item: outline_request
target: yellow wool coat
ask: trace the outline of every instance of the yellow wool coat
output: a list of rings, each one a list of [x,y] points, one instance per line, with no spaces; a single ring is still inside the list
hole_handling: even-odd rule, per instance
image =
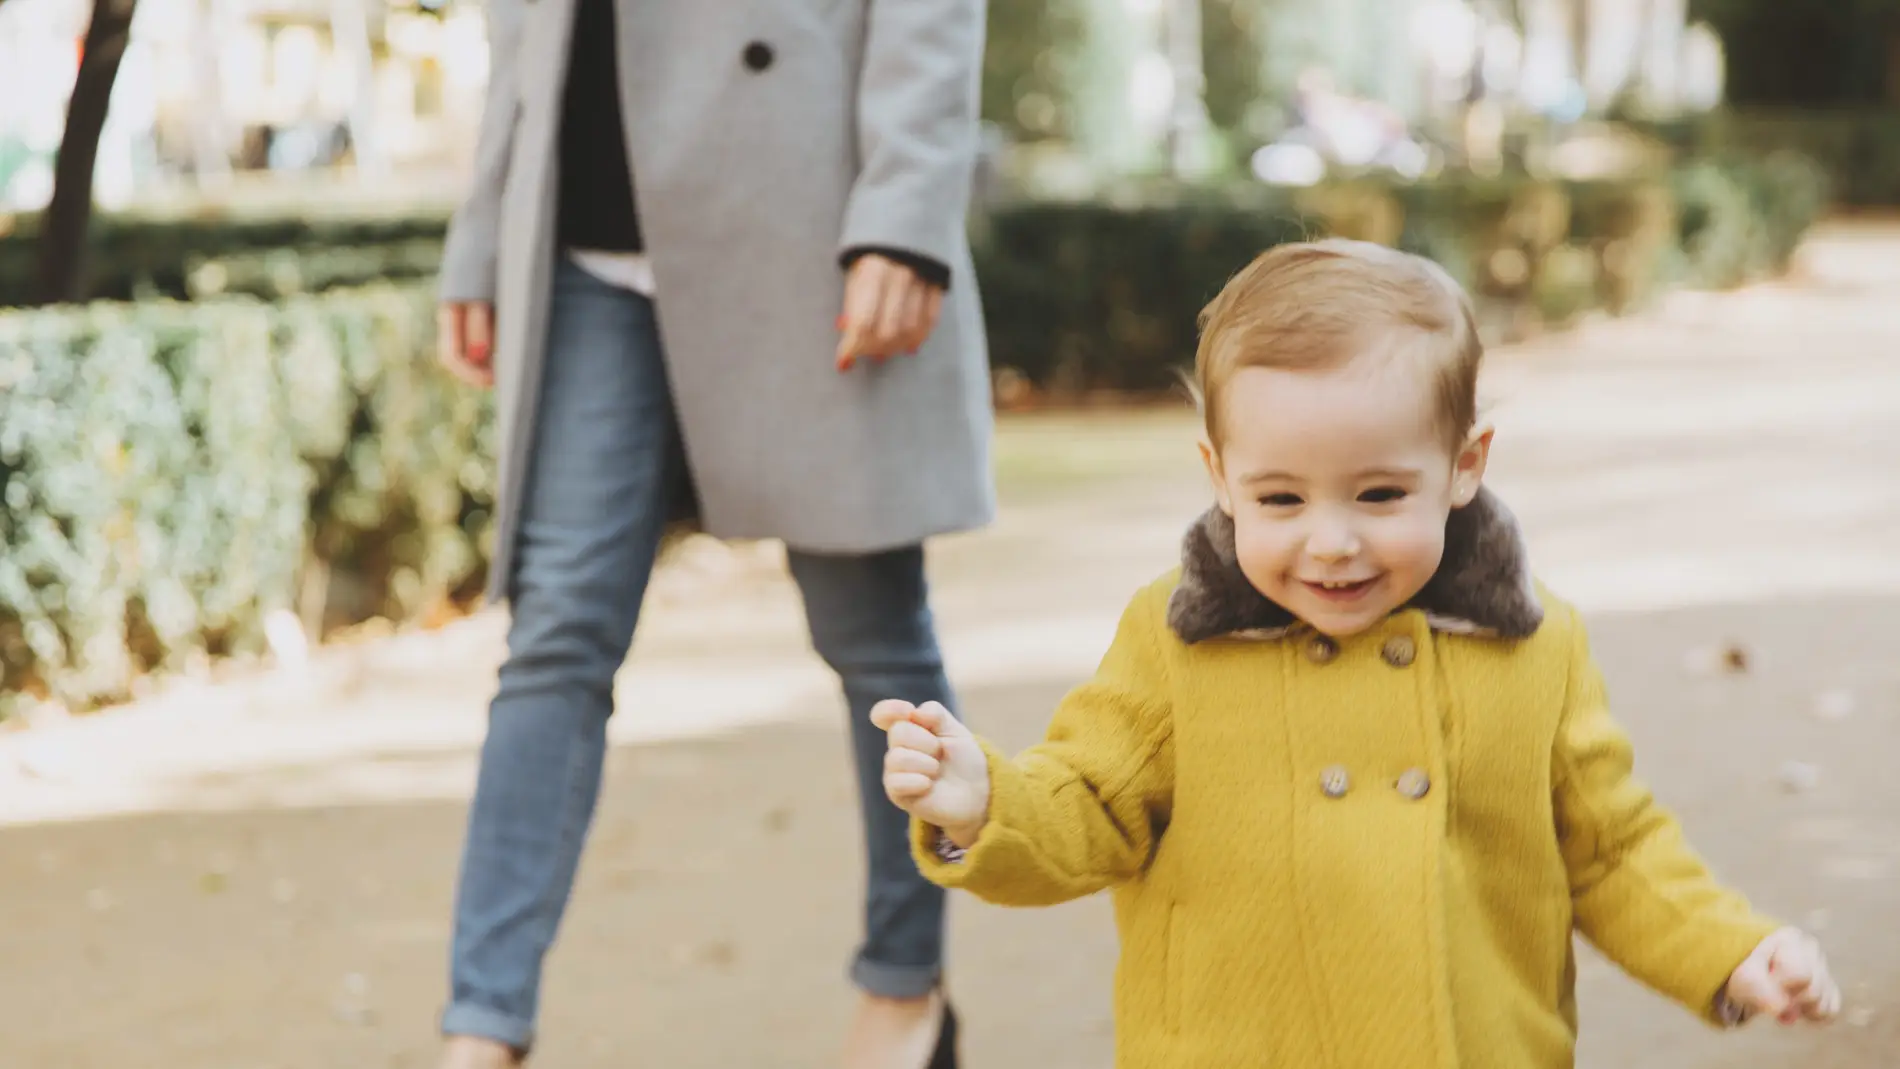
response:
[[[955,850],[932,827],[914,825],[915,856],[931,880],[1006,906],[1053,904],[1112,887],[1122,952],[1113,989],[1119,1069],[1557,1069],[1574,1065],[1574,929],[1630,974],[1717,1025],[1726,977],[1776,925],[1716,883],[1667,813],[1632,776],[1631,744],[1611,717],[1577,612],[1530,581],[1509,512],[1487,494],[1452,516],[1444,566],[1418,599],[1369,632],[1337,642],[1316,634],[1252,591],[1232,558],[1232,527],[1215,511],[1189,532],[1182,566],[1135,596],[1096,675],[1063,701],[1043,742],[1012,760],[990,749],[990,822],[968,852]]]

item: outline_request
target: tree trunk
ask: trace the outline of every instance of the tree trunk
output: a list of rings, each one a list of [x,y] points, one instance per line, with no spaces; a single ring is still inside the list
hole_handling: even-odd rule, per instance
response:
[[[1591,33],[1594,0],[1568,0],[1570,23],[1569,27],[1573,52],[1574,75],[1578,83],[1587,87],[1592,49]]]
[[[38,301],[47,304],[82,300],[86,245],[91,213],[94,166],[113,87],[127,44],[137,0],[95,0],[55,166],[53,194],[42,220],[38,246],[39,258]]]
[[[1886,94],[1889,104],[1900,107],[1900,26],[1891,22],[1886,29],[1888,44],[1888,59],[1886,77]]]
[[[1167,144],[1171,172],[1178,178],[1198,177],[1205,166],[1207,151],[1206,139],[1209,123],[1206,107],[1201,0],[1169,0],[1165,13],[1164,31],[1166,54],[1173,77],[1173,97],[1167,129]]]

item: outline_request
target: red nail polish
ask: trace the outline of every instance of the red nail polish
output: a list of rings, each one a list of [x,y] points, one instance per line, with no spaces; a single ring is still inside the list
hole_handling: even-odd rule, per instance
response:
[[[839,331],[843,331],[848,323],[844,314],[840,314],[835,321],[835,329]]]
[[[854,362],[853,358],[847,357],[837,361],[837,370],[841,373],[849,372],[852,369]]]

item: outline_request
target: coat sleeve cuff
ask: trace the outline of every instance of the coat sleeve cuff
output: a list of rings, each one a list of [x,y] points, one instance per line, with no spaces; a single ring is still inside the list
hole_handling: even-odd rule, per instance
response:
[[[1746,1015],[1727,996],[1727,983],[1733,972],[1779,925],[1765,919],[1757,918],[1729,928],[1710,940],[1705,951],[1684,956],[1679,989],[1668,993],[1702,1016],[1705,1022],[1720,1028],[1734,1028],[1746,1022]]]
[[[470,216],[477,213],[465,211],[451,222],[445,241],[438,276],[438,299],[444,303],[473,302],[494,302],[497,290],[497,238],[494,224],[488,219]]]
[[[936,258],[925,254],[889,246],[873,245],[860,245],[846,249],[840,256],[840,265],[847,270],[861,257],[868,254],[876,254],[904,265],[926,283],[947,291],[951,285],[952,272],[949,266]]]
[[[978,740],[988,760],[991,784],[990,815],[974,843],[966,849],[956,847],[938,827],[916,819],[912,820],[912,853],[922,875],[935,884],[950,889],[966,889],[983,897],[987,886],[1008,880],[1027,843],[1022,834],[1010,826],[1010,814],[1017,810],[1023,790],[1015,764],[987,741]]]

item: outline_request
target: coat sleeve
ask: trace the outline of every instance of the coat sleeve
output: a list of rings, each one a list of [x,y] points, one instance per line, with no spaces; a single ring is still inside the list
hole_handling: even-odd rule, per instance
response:
[[[1582,623],[1570,609],[1570,671],[1565,705],[1552,763],[1558,831],[1569,878],[1576,925],[1584,936],[1629,974],[1713,1024],[1727,1024],[1718,1000],[1731,973],[1778,925],[1754,912],[1745,898],[1720,885],[1685,840],[1681,825],[1633,775],[1633,750],[1629,738],[1608,712],[1605,685],[1593,660]]]
[[[979,82],[985,30],[985,0],[874,0],[870,3],[857,101],[857,132],[861,165],[849,197],[839,251],[841,258],[858,249],[881,248],[901,250],[943,265],[958,263],[978,149]]]
[[[976,841],[958,860],[947,860],[936,851],[937,829],[913,820],[913,850],[924,876],[945,887],[963,889],[1001,905],[1048,905],[1082,897],[1137,875],[1148,863],[1158,832],[1170,813],[1173,781],[1172,723],[1166,669],[1157,634],[1160,612],[1153,589],[1136,598],[1121,618],[1114,641],[1093,678],[1070,692],[1056,711],[1044,741],[1011,760],[985,743],[991,778],[990,818]]]
[[[470,188],[450,221],[443,250],[438,295],[444,302],[493,301],[497,286],[497,258],[501,209],[519,108],[517,45],[523,30],[524,0],[487,0],[487,34],[490,51],[489,73],[482,118],[479,126]]]

